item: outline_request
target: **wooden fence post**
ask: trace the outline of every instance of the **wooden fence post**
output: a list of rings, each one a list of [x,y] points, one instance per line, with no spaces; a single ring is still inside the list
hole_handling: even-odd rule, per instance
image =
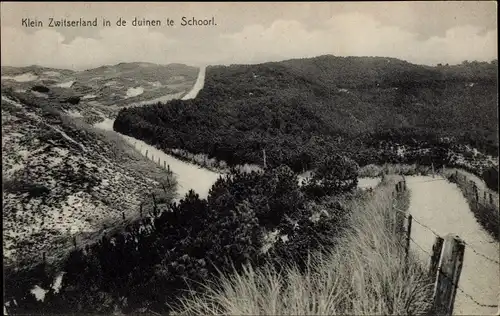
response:
[[[430,263],[429,272],[429,277],[432,278],[436,279],[437,278],[437,274],[439,262],[441,256],[444,239],[439,236],[436,236],[435,242],[434,242],[432,250],[432,254]]]
[[[157,202],[155,196],[154,192],[153,194],[152,192],[153,204],[154,204],[153,209],[153,214],[155,218],[157,217],[158,213]]]
[[[465,248],[465,244],[459,237],[449,233],[445,238],[442,252],[438,269],[439,273],[438,273],[434,289],[433,314],[446,315],[452,315],[456,292],[462,267]]]
[[[407,220],[408,218],[407,225],[406,233],[405,248],[405,264],[407,264],[408,260],[410,244],[411,231],[412,225],[412,216],[413,215],[409,214]]]
[[[265,170],[267,167],[266,156],[266,152],[264,148],[263,151],[263,165]]]
[[[489,200],[490,204],[493,204],[493,194],[491,193],[489,193]]]
[[[476,206],[477,207],[479,203],[479,193],[477,185],[474,182],[474,195]]]
[[[146,149],[145,157],[146,156],[147,158],[148,154],[148,150]]]
[[[164,160],[163,165],[164,165],[164,169],[166,169],[166,160]]]
[[[397,227],[399,211],[398,213],[394,208],[394,204],[392,204],[392,220],[393,230],[393,234],[396,235],[397,231]]]

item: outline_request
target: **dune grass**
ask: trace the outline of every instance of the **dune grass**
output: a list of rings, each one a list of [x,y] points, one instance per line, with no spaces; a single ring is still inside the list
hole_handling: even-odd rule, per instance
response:
[[[362,315],[411,315],[428,313],[430,306],[432,291],[432,282],[418,261],[411,256],[406,264],[400,234],[395,231],[397,219],[392,210],[395,203],[398,208],[406,208],[408,203],[408,193],[400,193],[397,198],[393,200],[394,179],[385,179],[368,199],[352,201],[350,205],[351,213],[349,220],[350,229],[345,232],[336,248],[310,254],[305,272],[301,272],[297,267],[289,263],[284,263],[280,266],[266,265],[260,269],[248,265],[241,273],[222,274],[217,281],[206,284],[204,292],[192,294],[181,299],[178,305],[174,307],[174,314],[184,314],[191,315],[208,314],[255,315],[259,314],[274,315],[280,314],[307,315],[326,315],[339,314]]]

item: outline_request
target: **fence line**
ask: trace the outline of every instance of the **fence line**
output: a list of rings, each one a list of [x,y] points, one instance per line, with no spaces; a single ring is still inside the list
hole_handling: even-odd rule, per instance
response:
[[[436,273],[433,308],[436,309],[444,309],[445,313],[451,315],[456,294],[456,290],[458,290],[479,307],[498,308],[499,304],[489,304],[481,303],[470,294],[458,286],[458,282],[460,275],[463,262],[463,254],[466,246],[472,250],[472,252],[490,261],[500,265],[500,262],[485,255],[475,249],[471,245],[460,239],[451,235],[447,236],[447,241],[452,243],[447,248],[447,253],[442,253],[446,246],[443,242],[443,237],[432,228],[415,219],[413,215],[399,209],[393,205],[393,210],[398,213],[403,214],[405,219],[408,219],[405,230],[407,243],[405,253],[408,254],[409,250],[409,243],[411,242],[426,254],[431,260],[429,270],[431,276]],[[436,237],[437,237],[433,247],[432,252],[428,251],[414,240],[411,236],[411,224],[413,221],[431,232]],[[395,185],[395,192],[401,192],[406,190],[406,179]],[[452,276],[448,275],[441,270],[444,266],[451,271]],[[452,247],[459,245],[457,249]],[[436,261],[433,267],[433,260]],[[434,182],[439,180],[430,180]],[[461,247],[461,255],[459,248]],[[444,277],[447,281],[445,283]]]
[[[475,303],[483,307],[490,307],[494,308],[495,307],[499,307],[499,305],[497,304],[488,304],[480,303],[456,284],[454,284],[460,291]],[[410,237],[410,240],[420,249],[431,258],[432,256],[432,254],[417,243],[414,239]],[[453,282],[451,278],[445,274],[439,269],[437,270],[445,277],[449,279]]]
[[[493,259],[490,258],[474,249],[472,246],[464,241],[465,243],[468,247],[469,248],[476,254],[490,261],[500,265],[500,261]]]
[[[453,279],[447,275],[442,272],[440,267],[439,266],[438,270],[443,276],[449,279],[458,290],[477,305],[481,306],[482,307],[495,308],[500,306],[497,304],[489,304],[481,303],[477,300],[470,294],[456,284],[454,284]],[[412,238],[410,237],[411,242],[415,245],[422,251],[431,258],[432,258],[433,255],[428,251],[420,245]],[[489,258],[485,257],[486,258],[495,262],[498,263],[498,262]],[[485,255],[479,254],[483,256]]]
[[[457,169],[454,173],[448,174],[448,177],[453,177],[457,183],[464,186],[463,190],[464,190],[465,195],[472,195],[475,202],[480,204],[484,206],[488,206],[492,205],[498,207],[498,193],[497,193],[490,189],[484,184],[485,188],[479,189],[477,185],[474,180],[468,178],[467,175],[460,172]],[[481,199],[483,202],[485,203],[481,203]]]
[[[467,246],[475,253],[480,256],[481,256],[486,259],[500,265],[500,261],[490,258],[478,251],[470,244],[464,241]],[[431,232],[437,237],[441,237],[442,238],[437,232],[428,226],[424,224],[419,221],[412,215],[412,221],[416,222],[416,223],[425,228]],[[409,215],[405,212],[396,208],[393,209],[397,211],[404,214],[407,219]]]

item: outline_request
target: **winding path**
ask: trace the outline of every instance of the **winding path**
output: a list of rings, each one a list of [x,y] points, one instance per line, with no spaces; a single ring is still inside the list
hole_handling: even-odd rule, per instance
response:
[[[442,237],[450,233],[456,234],[467,243],[465,250],[464,262],[458,286],[466,293],[470,295],[479,303],[490,305],[498,304],[500,296],[500,266],[496,263],[485,258],[477,253],[482,254],[491,259],[498,261],[500,256],[499,245],[477,222],[473,214],[470,210],[467,201],[457,186],[440,177],[433,178],[429,176],[407,177],[407,183],[411,195],[409,211],[418,222],[429,227]],[[480,306],[461,291],[457,291],[453,314],[458,315],[495,315],[499,308]],[[414,221],[412,227],[411,237],[424,249],[430,252],[435,238],[433,232]],[[412,242],[410,247],[422,260],[428,264],[430,259],[428,254],[418,247]]]
[[[199,194],[200,198],[206,198],[209,190],[220,174],[198,166],[194,164],[186,162],[169,155],[153,146],[150,145],[141,140],[121,134],[113,130],[114,119],[107,119],[94,125],[95,127],[109,131],[112,131],[120,135],[139,152],[155,162],[159,163],[162,166],[169,165],[178,182],[177,199],[182,198],[188,191],[192,189]],[[191,91],[182,98],[184,100],[190,99],[195,97],[203,87],[205,75],[205,67],[201,67],[197,79]]]
[[[185,95],[182,99],[182,100],[186,100],[195,98],[199,92],[200,92],[204,85],[206,69],[205,65],[204,67],[200,67],[200,71],[199,71],[197,79],[193,87],[190,92]]]
[[[477,254],[480,253],[497,261],[500,255],[498,244],[482,228],[476,221],[466,201],[458,187],[442,178],[436,178],[420,176],[407,177],[408,186],[411,191],[411,197],[409,211],[417,221],[433,229],[437,234],[444,236],[450,233],[458,234],[467,243],[459,286],[464,292],[470,294],[477,302],[490,305],[498,304],[500,288],[500,274],[499,265]],[[209,189],[219,176],[219,174],[190,163],[182,161],[140,140],[127,136],[121,135],[133,146],[145,156],[148,151],[148,157],[156,162],[160,159],[159,165],[167,164],[177,176],[179,197],[181,197],[191,189],[195,190],[202,198],[207,196]],[[493,315],[497,313],[497,308],[479,306],[462,292],[458,291],[455,302],[454,315]],[[434,233],[415,222],[412,228],[412,239],[424,249],[430,252],[435,238]],[[191,91],[183,97],[183,100],[194,98],[203,87],[205,75],[205,68],[201,68],[196,82]],[[412,243],[411,249],[419,255],[424,262],[429,263],[429,255]],[[113,121],[108,119],[95,126],[113,131]],[[360,187],[376,185],[378,180],[360,181]]]

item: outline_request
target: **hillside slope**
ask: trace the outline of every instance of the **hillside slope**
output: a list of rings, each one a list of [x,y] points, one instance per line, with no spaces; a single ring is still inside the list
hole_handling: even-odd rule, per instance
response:
[[[496,63],[465,63],[460,65],[431,67],[416,65],[390,58],[320,56],[315,58],[292,60],[254,65],[207,66],[205,86],[194,100],[176,100],[146,108],[130,108],[121,110],[115,122],[115,130],[165,148],[179,148],[195,153],[204,153],[233,165],[248,163],[262,164],[262,150],[266,149],[267,165],[274,166],[285,163],[297,172],[315,168],[315,163],[328,153],[340,151],[350,155],[360,164],[395,162],[459,165],[480,175],[484,170],[498,166],[497,107]]]
[[[117,228],[139,217],[139,204],[143,202],[150,203],[148,193],[162,188],[160,182],[168,182],[170,177],[162,168],[147,160],[137,153],[121,139],[111,134],[95,130],[79,118],[72,117],[61,110],[49,99],[35,97],[29,94],[2,92],[2,152],[3,190],[3,235],[4,265],[14,264],[24,267],[41,261],[44,253],[49,261],[63,256],[66,250],[73,248],[73,236],[79,246],[98,238],[111,227]],[[172,198],[175,188],[171,187],[165,197],[168,201]]]
[[[83,71],[74,71],[66,69],[56,69],[37,66],[21,67],[2,67],[2,87],[16,93],[25,93],[33,95],[39,98],[45,98],[53,101],[60,106],[69,107],[75,112],[87,118],[100,119],[100,116],[113,116],[115,111],[120,107],[133,104],[139,104],[153,100],[169,100],[172,95],[181,96],[189,91],[196,81],[198,68],[179,64],[161,65],[135,62],[137,63],[122,63],[115,65],[109,65]],[[76,100],[70,104],[66,101],[71,98]]]

